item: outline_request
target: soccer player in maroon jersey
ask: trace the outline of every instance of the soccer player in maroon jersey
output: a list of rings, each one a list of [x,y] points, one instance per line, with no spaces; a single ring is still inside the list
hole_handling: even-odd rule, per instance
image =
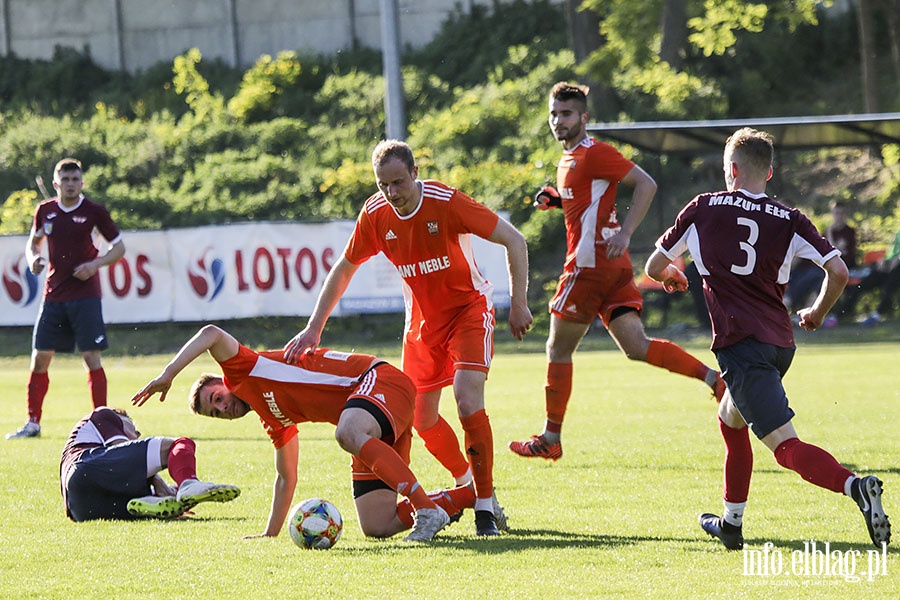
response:
[[[99,519],[129,519],[137,517],[173,518],[180,516],[201,502],[211,501],[224,502],[232,500],[241,493],[236,486],[199,481],[196,471],[196,443],[188,437],[175,438],[158,436],[141,438],[132,420],[124,410],[99,406],[77,423],[70,434],[62,453],[60,464],[60,484],[67,517],[77,522]],[[171,487],[158,473],[166,468],[177,487]]]
[[[509,331],[520,341],[534,321],[527,303],[528,259],[524,236],[494,212],[462,192],[436,180],[420,180],[412,149],[404,141],[384,140],[373,150],[372,161],[378,192],[367,198],[344,252],[329,273],[306,327],[284,346],[288,363],[318,346],[325,323],[360,265],[382,251],[401,274],[406,308],[402,369],[416,384],[417,392],[414,427],[429,451],[449,471],[459,485],[473,480],[476,493],[475,518],[476,535],[493,537],[509,527],[493,490],[493,435],[484,400],[485,384],[492,360],[495,319],[491,284],[481,275],[472,253],[471,235],[505,246],[510,274]],[[442,388],[452,386],[465,439],[465,456],[453,429],[438,412]]]
[[[125,249],[119,230],[104,207],[90,200],[82,193],[83,183],[82,164],[73,157],[59,160],[54,169],[53,184],[59,195],[43,202],[36,209],[26,251],[29,268],[36,275],[41,273],[48,264],[40,252],[44,241],[48,243],[49,268],[41,308],[34,328],[33,347],[27,391],[28,421],[17,431],[6,435],[7,439],[39,437],[43,402],[49,387],[48,369],[56,351],[71,352],[77,346],[88,372],[88,385],[94,407],[105,406],[107,401],[107,380],[101,361],[101,351],[107,348],[108,344],[101,306],[101,290],[98,272],[100,268],[112,264],[124,255]],[[106,254],[99,255],[92,236],[96,229],[110,246]]]
[[[655,181],[640,167],[624,157],[613,147],[588,136],[587,88],[560,82],[549,93],[549,124],[554,137],[562,144],[563,154],[557,168],[556,188],[545,188],[536,196],[535,207],[539,209],[560,208],[564,211],[567,240],[567,254],[556,292],[550,304],[551,322],[546,348],[548,362],[545,389],[546,420],[543,433],[528,440],[510,442],[509,449],[520,456],[558,460],[562,455],[561,430],[573,383],[573,354],[598,315],[618,346],[629,359],[640,361],[706,382],[719,399],[725,387],[717,373],[669,340],[647,338],[640,316],[643,300],[635,283],[631,259],[628,250],[632,235],[646,214],[657,188]],[[619,182],[633,188],[631,207],[623,220],[619,223],[615,201]]]
[[[690,253],[701,275],[713,331],[712,346],[728,388],[719,408],[719,427],[726,446],[724,473],[724,515],[701,514],[700,526],[730,549],[743,548],[742,519],[748,497],[753,458],[747,427],[773,452],[778,464],[801,475],[806,481],[852,498],[863,513],[872,543],[879,547],[890,540],[890,524],[881,504],[882,482],[875,476],[858,477],[823,449],[800,440],[792,423],[793,415],[782,382],[795,353],[791,321],[782,301],[794,257],[809,259],[825,271],[825,278],[814,304],[797,311],[800,327],[811,332],[819,328],[846,285],[849,272],[838,251],[820,234],[804,214],[766,196],[766,182],[771,178],[774,148],[771,135],[745,127],[728,138],[723,156],[726,190],[698,195],[679,212],[674,224],[657,240],[656,249],[646,263],[646,273],[670,291],[685,291],[683,276],[671,262],[686,251]]]

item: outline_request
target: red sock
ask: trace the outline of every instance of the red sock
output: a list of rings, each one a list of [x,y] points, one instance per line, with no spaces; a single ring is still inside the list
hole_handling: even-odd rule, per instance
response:
[[[471,487],[466,485],[447,490],[443,490],[435,492],[429,493],[428,496],[433,502],[445,510],[449,516],[453,516],[463,509],[474,507],[475,495]],[[397,504],[397,516],[408,528],[412,528],[414,520],[413,518],[414,510],[409,499],[404,499]]]
[[[47,372],[41,373],[31,372],[27,387],[27,399],[29,420],[39,424],[42,414],[42,406],[49,387],[49,376]]]
[[[570,398],[572,389],[573,369],[572,363],[559,363],[549,362],[547,368],[547,376],[545,386],[545,398],[547,418],[546,429],[551,432],[560,433],[568,402]]]
[[[371,438],[360,448],[359,457],[372,471],[383,482],[400,494],[409,498],[413,508],[435,508],[435,504],[420,486],[409,467],[391,446],[376,438]]]
[[[704,364],[673,342],[662,339],[651,339],[647,353],[646,362],[654,366],[667,369],[672,372],[704,381],[710,369]]]
[[[88,377],[88,384],[94,408],[107,405],[107,379],[103,367],[89,371]]]
[[[749,431],[747,427],[736,429],[729,427],[719,419],[719,428],[725,443],[726,451],[724,469],[724,490],[723,499],[727,502],[738,503],[747,502],[753,465],[753,454],[749,436]]]
[[[179,485],[185,480],[190,479],[197,479],[196,468],[196,443],[190,438],[182,437],[176,439],[171,446],[168,454],[167,463],[168,472],[176,484]]]
[[[468,469],[468,463],[461,451],[458,437],[447,421],[440,415],[436,424],[425,430],[417,432],[424,442],[426,448],[451,474],[455,478],[462,476]]]
[[[466,451],[472,471],[477,498],[490,498],[493,493],[493,480],[492,476],[493,462],[493,438],[489,419],[484,408],[471,415],[460,419],[465,433]]]
[[[791,438],[778,446],[774,453],[777,463],[783,467],[797,472],[805,480],[818,486],[843,494],[845,481],[854,474],[838,463],[834,457],[826,451],[816,446],[803,442],[797,438]]]

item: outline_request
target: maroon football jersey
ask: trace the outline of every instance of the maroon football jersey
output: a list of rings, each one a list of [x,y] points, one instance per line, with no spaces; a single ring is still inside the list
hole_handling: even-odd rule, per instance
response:
[[[790,317],[782,301],[794,257],[809,259],[821,266],[829,259],[840,254],[799,210],[787,206],[764,195],[755,195],[742,190],[702,194],[696,197],[682,209],[673,225],[658,239],[656,247],[671,260],[686,252],[691,254],[703,279],[703,288],[712,323],[713,349],[728,346],[748,337],[781,347],[793,347],[794,341]]]
[[[36,209],[33,221],[33,229],[48,240],[49,268],[44,293],[46,299],[53,301],[67,301],[101,296],[100,280],[98,274],[84,282],[72,275],[76,267],[97,257],[99,253],[93,242],[92,234],[95,228],[111,245],[120,240],[120,232],[103,206],[83,197],[74,208],[66,209],[54,198],[41,203]]]

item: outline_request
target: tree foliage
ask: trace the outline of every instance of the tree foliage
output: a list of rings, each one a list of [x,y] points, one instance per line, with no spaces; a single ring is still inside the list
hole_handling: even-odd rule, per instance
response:
[[[0,120],[0,223],[3,232],[26,231],[35,201],[34,176],[48,173],[60,155],[76,155],[85,162],[87,191],[106,203],[123,228],[158,228],[236,221],[353,218],[365,198],[374,191],[368,154],[384,134],[384,89],[379,54],[365,49],[325,57],[289,52],[263,57],[244,72],[204,58],[192,49],[168,63],[135,75],[107,73],[76,52],[58,49],[54,62],[1,58],[0,91],[5,104]],[[735,0],[685,0],[683,22],[688,34],[677,65],[661,59],[661,16],[667,1],[586,0],[584,6],[597,12],[604,45],[579,65],[568,46],[565,16],[560,7],[545,0],[516,0],[453,15],[430,46],[404,54],[403,76],[410,135],[423,177],[442,179],[507,214],[526,232],[533,249],[546,249],[556,266],[563,226],[557,216],[534,212],[530,206],[532,191],[553,180],[559,148],[546,127],[546,92],[555,81],[586,78],[606,82],[621,101],[623,120],[827,113],[860,106],[858,86],[851,84],[856,32],[853,13],[824,17],[813,0],[774,0],[749,4]],[[853,202],[887,227],[897,219],[897,148],[885,147],[877,193]],[[696,185],[719,185],[720,167],[708,168],[701,156],[691,166],[664,160],[650,170],[682,195]],[[856,193],[849,187],[833,195]]]

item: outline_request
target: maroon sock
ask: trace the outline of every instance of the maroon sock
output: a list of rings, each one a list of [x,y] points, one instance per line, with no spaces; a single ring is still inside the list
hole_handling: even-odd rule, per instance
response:
[[[774,453],[777,463],[785,468],[795,471],[805,480],[818,486],[843,494],[845,481],[854,474],[838,463],[834,457],[826,451],[816,446],[803,442],[797,438],[791,438],[778,446]]]
[[[738,503],[747,502],[753,465],[753,454],[749,436],[749,431],[747,427],[736,429],[729,427],[719,419],[719,428],[725,443],[726,451],[724,469],[724,492],[723,499],[727,502]]]
[[[39,424],[42,414],[42,406],[49,387],[49,376],[47,372],[41,373],[31,372],[28,383],[27,390],[27,399],[29,420]]]
[[[88,384],[94,408],[96,408],[107,405],[107,379],[103,367],[89,371],[88,377]]]
[[[169,451],[167,465],[169,474],[178,486],[186,479],[197,479],[196,470],[196,459],[195,455],[196,447],[195,442],[191,439],[186,437],[176,438]]]

